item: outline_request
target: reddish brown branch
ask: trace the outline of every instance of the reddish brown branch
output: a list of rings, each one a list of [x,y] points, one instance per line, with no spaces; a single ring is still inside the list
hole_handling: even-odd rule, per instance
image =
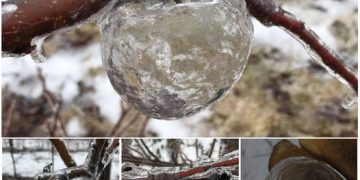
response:
[[[64,163],[67,167],[75,167],[76,165],[75,161],[74,161],[69,153],[69,152],[66,147],[66,146],[62,140],[58,139],[50,139],[51,142],[56,149]]]
[[[184,166],[187,164],[178,164],[176,165],[170,162],[168,162],[160,161],[160,162],[145,158],[136,157],[130,154],[123,154],[122,157],[122,162],[130,162],[137,165],[141,164],[142,165],[146,165],[158,167],[171,167],[180,166]]]
[[[232,159],[226,160],[219,162],[217,162],[207,166],[202,166],[194,168],[179,172],[174,175],[177,179],[179,179],[191,176],[192,175],[205,172],[211,168],[221,167],[234,166],[238,165],[239,164],[239,160],[238,158],[234,158]]]
[[[61,179],[60,176],[65,176],[69,179],[78,178],[87,179],[92,178],[92,176],[89,172],[86,165],[81,165],[79,166],[71,167],[64,169],[58,170],[54,172],[50,173],[40,173],[36,175],[34,179],[39,180],[60,179]]]
[[[265,25],[269,26],[273,25],[282,27],[290,32],[303,42],[304,46],[309,46],[321,59],[322,63],[344,79],[355,91],[357,94],[358,84],[357,86],[358,79],[354,72],[341,63],[344,62],[339,55],[328,48],[311,29],[305,26],[305,23],[298,19],[294,16],[288,12],[284,10],[272,0],[245,0],[249,9],[251,14],[258,20]]]
[[[35,37],[47,34],[59,29],[75,25],[76,24],[85,20],[108,4],[111,0],[35,0],[17,0],[15,1],[10,1],[2,2],[3,9],[7,6],[17,7],[15,11],[11,12],[3,11],[2,16],[2,51],[11,54],[18,54],[18,55],[30,53],[34,48],[31,44],[31,40]]]

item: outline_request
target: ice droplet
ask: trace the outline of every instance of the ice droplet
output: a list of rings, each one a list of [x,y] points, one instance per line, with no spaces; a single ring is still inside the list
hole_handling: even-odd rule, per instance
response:
[[[358,100],[358,98],[356,92],[355,93],[352,89],[350,90],[351,92],[347,94],[344,98],[342,102],[342,107],[346,109],[350,109],[353,105],[357,104]]]
[[[31,44],[33,46],[35,46],[35,48],[30,54],[35,63],[41,63],[45,61],[46,61],[47,57],[44,50],[43,45],[43,43],[47,36],[44,36],[40,37],[36,37],[32,39]]]
[[[253,27],[244,1],[223,0],[215,1],[204,1],[194,0],[180,4],[159,4],[160,1],[152,1],[130,2],[117,7],[110,11],[101,22],[102,40],[101,44],[103,62],[110,80],[115,90],[121,95],[122,99],[133,105],[149,117],[161,119],[175,119],[193,115],[213,103],[226,94],[240,77],[247,63],[247,59],[250,51],[253,34]]]

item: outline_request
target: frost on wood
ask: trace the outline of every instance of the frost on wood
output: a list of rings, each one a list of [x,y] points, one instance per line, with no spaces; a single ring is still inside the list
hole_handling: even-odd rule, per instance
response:
[[[156,1],[143,1],[139,3],[129,3],[115,8],[102,20],[102,51],[103,61],[114,89],[119,93],[124,100],[133,105],[149,117],[161,119],[174,119],[192,115],[206,107],[225,95],[239,78],[246,64],[250,49],[253,32],[252,24],[246,10],[245,1],[220,1],[208,1],[186,2],[179,4],[163,4]]]
[[[271,171],[266,180],[286,180],[290,179],[295,180],[304,180],[302,179],[313,180],[323,179],[330,180],[344,180],[344,178],[340,175],[330,166],[323,162],[312,159],[305,157],[292,157],[283,160],[276,164]]]
[[[122,165],[122,179],[140,179],[145,180],[154,178],[171,180],[172,179],[214,179],[218,178],[229,179],[237,179],[239,178],[231,173],[234,171],[238,172],[238,161],[235,163],[227,163],[239,158],[239,152],[236,150],[225,155],[219,158],[214,159],[210,158],[205,159],[203,158],[199,161],[194,162],[190,167],[186,166],[178,167],[156,167],[150,170],[145,169],[128,162],[124,162]]]

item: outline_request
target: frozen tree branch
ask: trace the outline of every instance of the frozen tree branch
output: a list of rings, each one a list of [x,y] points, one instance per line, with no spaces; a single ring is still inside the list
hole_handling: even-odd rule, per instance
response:
[[[48,173],[40,173],[36,175],[34,179],[37,180],[47,180],[51,178],[59,177],[63,177],[64,176],[70,178],[68,179],[75,178],[81,178],[85,179],[87,178],[91,178],[92,176],[89,172],[86,165],[79,165],[81,166],[77,166],[64,169],[58,170],[54,172]]]
[[[117,140],[111,140],[113,141],[102,139],[97,139],[90,142],[88,155],[83,165],[76,166],[75,162],[71,163],[70,160],[64,160],[65,163],[68,162],[70,163],[66,164],[69,168],[62,169],[52,172],[45,172],[35,175],[35,180],[45,180],[54,178],[65,179],[77,178],[84,179],[99,179],[99,177],[107,177],[109,176],[108,172],[110,167],[110,163],[112,159],[111,155],[116,151],[119,144]],[[52,144],[58,144],[55,146],[58,151],[61,157],[63,158],[64,154],[64,151],[67,151],[65,145],[61,140],[52,140]],[[74,165],[75,166],[71,167],[67,164]],[[108,161],[101,161],[105,159]],[[104,176],[101,175],[105,172]],[[66,157],[71,155],[65,155]],[[68,159],[72,157],[70,157],[65,158]]]
[[[76,164],[75,162],[69,153],[69,152],[66,147],[63,141],[59,139],[50,139],[51,142],[56,149],[64,163],[67,167],[72,167],[76,166]]]
[[[161,167],[166,167],[183,166],[187,164],[178,164],[176,165],[172,163],[168,162],[160,161],[156,161],[149,159],[137,157],[133,156],[129,154],[123,154],[122,157],[122,161],[125,162],[130,162],[134,164],[140,164],[152,166]]]
[[[199,165],[199,166],[183,170],[175,171],[168,171],[164,170],[164,172],[154,174],[150,173],[147,177],[141,177],[137,176],[133,177],[127,177],[126,173],[122,173],[126,175],[121,178],[125,179],[146,180],[152,180],[156,179],[163,180],[167,179],[168,180],[173,180],[185,178],[198,174],[202,174],[199,176],[206,176],[202,178],[209,178],[209,175],[212,176],[216,175],[217,170],[220,170],[216,168],[220,168],[229,167],[235,166],[238,166],[239,162],[238,156],[230,159],[218,161],[211,164],[203,165]],[[126,164],[124,165],[127,167],[123,167],[122,171],[125,172],[129,171],[133,171],[136,167],[126,166]],[[221,172],[219,175],[221,176]]]
[[[283,28],[298,39],[308,51],[308,52],[315,60],[319,60],[322,65],[327,69],[334,72],[337,75],[344,79],[354,90],[357,94],[358,85],[357,84],[358,80],[356,74],[343,64],[344,61],[341,56],[329,48],[327,46],[310,28],[305,25],[305,23],[298,19],[293,15],[282,8],[272,0],[245,0],[247,4],[249,10],[252,16],[253,16],[263,24],[267,26],[278,26]]]
[[[117,140],[112,140],[110,143],[110,140],[102,139],[96,139],[96,140],[90,143],[90,151],[86,159],[86,166],[87,166],[90,173],[95,177],[99,178],[102,174],[103,170],[109,165],[111,160],[110,155],[114,152],[115,152],[119,144]]]

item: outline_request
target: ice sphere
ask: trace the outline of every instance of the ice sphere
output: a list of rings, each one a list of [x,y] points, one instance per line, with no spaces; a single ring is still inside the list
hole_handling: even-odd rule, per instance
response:
[[[266,180],[286,180],[290,179],[295,180],[301,180],[305,179],[310,180],[317,180],[321,179],[332,180],[344,180],[344,178],[339,175],[338,172],[328,165],[326,163],[305,157],[299,157],[293,157],[285,159],[276,164],[271,171]]]
[[[102,59],[110,80],[115,90],[120,94],[123,99],[151,118],[164,119],[175,119],[193,115],[225,95],[233,85],[240,77],[247,63],[247,59],[250,51],[253,34],[253,27],[244,1],[228,0],[221,0],[208,2],[201,0],[169,5],[157,3],[153,0],[124,4],[109,12],[107,16],[101,21],[102,41]]]

